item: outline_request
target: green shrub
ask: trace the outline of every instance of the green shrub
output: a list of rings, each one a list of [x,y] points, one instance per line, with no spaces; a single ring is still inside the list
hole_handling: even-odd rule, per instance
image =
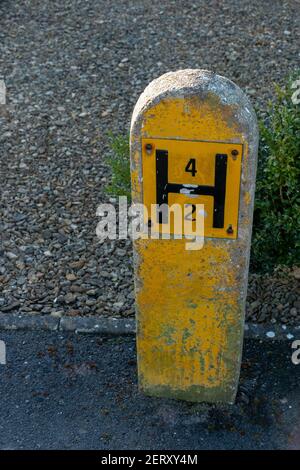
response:
[[[260,137],[257,180],[254,217],[251,261],[252,269],[266,271],[277,265],[299,265],[300,261],[300,105],[293,104],[291,97],[294,91],[290,86],[296,77],[291,77],[284,87],[275,86],[275,100],[269,103],[266,115],[259,117]]]
[[[110,146],[111,152],[107,155],[106,160],[107,163],[111,169],[112,173],[111,181],[106,189],[108,194],[115,196],[127,196],[130,200],[131,196],[130,165],[129,136],[126,137],[122,136],[113,136],[111,133],[109,136]]]
[[[296,75],[290,78],[284,87],[275,86],[275,100],[269,103],[266,113],[258,113],[259,117],[260,138],[258,164],[251,256],[251,269],[258,271],[268,271],[279,265],[300,265],[300,106],[292,103],[291,95],[295,91],[291,87],[292,82],[300,76],[300,72]],[[111,153],[106,159],[112,171],[112,177],[111,182],[107,189],[108,193],[116,196],[125,195],[130,199],[129,137],[119,136],[115,137],[110,136]]]

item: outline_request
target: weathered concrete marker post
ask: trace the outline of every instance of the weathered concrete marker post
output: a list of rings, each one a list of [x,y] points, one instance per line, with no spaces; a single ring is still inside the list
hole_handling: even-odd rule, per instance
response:
[[[131,129],[131,162],[133,203],[143,203],[150,210],[150,205],[163,202],[185,204],[203,203],[205,208],[204,247],[197,251],[187,251],[185,239],[138,239],[134,244],[137,328],[139,386],[146,394],[194,401],[231,402],[235,399],[240,369],[253,209],[258,139],[256,118],[248,99],[236,85],[224,77],[202,70],[181,70],[166,74],[150,83],[138,100],[133,113]],[[191,188],[188,192],[181,188]]]

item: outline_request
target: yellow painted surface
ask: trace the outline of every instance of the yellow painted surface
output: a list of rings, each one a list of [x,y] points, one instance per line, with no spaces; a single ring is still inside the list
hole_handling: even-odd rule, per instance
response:
[[[204,385],[208,388],[213,388],[224,383],[229,372],[231,360],[226,366],[221,354],[226,353],[228,335],[231,328],[237,327],[234,313],[237,309],[236,300],[232,287],[234,283],[234,273],[224,269],[216,280],[216,264],[226,267],[228,263],[227,252],[207,245],[201,251],[201,259],[193,252],[185,250],[181,240],[172,243],[166,240],[150,242],[139,241],[139,249],[143,251],[143,262],[140,266],[139,277],[147,283],[147,288],[141,289],[138,298],[141,317],[139,321],[138,340],[140,373],[145,386],[149,383],[153,385],[168,385],[172,388],[187,389],[194,385]],[[204,267],[210,266],[210,274],[198,267],[200,259]],[[222,289],[218,291],[215,280],[222,281]],[[178,260],[179,246],[182,250],[183,256]]]
[[[168,182],[189,185],[202,185],[215,186],[215,154],[224,154],[228,155],[227,167],[224,228],[213,228],[213,196],[204,195],[190,196],[186,194],[171,193],[169,197],[169,205],[175,204],[203,204],[205,212],[204,227],[204,236],[233,239],[237,237],[238,229],[238,219],[239,199],[242,153],[242,144],[230,144],[215,142],[203,142],[173,139],[148,139],[142,139],[143,190],[143,202],[147,209],[147,213],[151,215],[151,204],[156,204],[156,160],[155,155],[157,149],[168,151]],[[190,159],[194,159],[196,171],[194,175],[190,172],[185,171]],[[238,155],[233,157],[231,154],[232,150],[238,150]],[[233,233],[228,235],[227,228],[231,225]],[[146,149],[149,143],[152,147],[152,151],[148,153]],[[171,224],[170,233],[178,233]],[[190,235],[191,231],[186,231],[185,235]],[[160,225],[160,233],[163,227]],[[195,233],[195,227],[192,232]]]
[[[198,251],[186,251],[185,240],[139,240],[135,241],[136,269],[137,337],[139,380],[141,389],[148,394],[172,397],[195,401],[230,401],[234,399],[239,372],[242,340],[243,320],[239,288],[240,274],[246,269],[242,252],[233,257],[235,239],[205,238],[204,248]],[[211,101],[204,102],[196,97],[186,99],[172,98],[163,100],[145,112],[138,149],[131,157],[136,164],[132,173],[133,201],[150,203],[154,197],[155,173],[152,158],[143,156],[143,168],[139,166],[144,143],[149,139],[157,145],[157,139],[168,139],[167,144],[174,155],[169,177],[183,181],[182,166],[185,152],[181,151],[181,146],[198,156],[206,169],[204,173],[198,175],[199,181],[212,182],[212,172],[209,160],[211,144],[195,143],[190,141],[218,142],[228,151],[238,144],[243,147],[243,165],[248,160],[247,145],[235,124],[234,109],[222,106],[212,95]],[[230,188],[227,196],[226,223],[237,224],[240,161],[229,163],[229,177],[235,187]],[[216,236],[211,230],[209,217],[206,233]],[[207,196],[208,211],[211,215],[210,203]],[[188,140],[188,144],[174,139]]]

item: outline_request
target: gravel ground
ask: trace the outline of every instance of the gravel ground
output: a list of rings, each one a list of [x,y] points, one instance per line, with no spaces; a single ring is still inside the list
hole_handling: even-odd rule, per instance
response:
[[[1,168],[0,231],[1,235],[0,258],[0,311],[5,312],[21,311],[36,314],[103,315],[128,316],[133,314],[133,285],[130,241],[121,241],[99,244],[95,234],[97,205],[106,200],[103,189],[110,174],[102,158],[107,150],[107,131],[126,133],[134,104],[148,82],[167,71],[191,67],[207,68],[230,77],[249,94],[256,105],[265,102],[272,94],[272,81],[282,82],[289,71],[295,69],[299,60],[299,38],[300,10],[298,1],[267,0],[189,1],[184,2],[149,0],[136,1],[72,0],[46,2],[41,0],[0,0],[0,79],[5,79],[7,87],[7,106],[0,107],[0,148]],[[299,280],[292,274],[278,278],[279,274],[269,281],[258,276],[250,277],[249,310],[251,320],[269,319],[275,304],[278,320],[292,321],[300,319]]]

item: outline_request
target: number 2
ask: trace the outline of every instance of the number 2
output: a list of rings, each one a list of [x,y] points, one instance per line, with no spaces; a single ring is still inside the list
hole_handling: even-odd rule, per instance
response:
[[[195,158],[191,158],[187,164],[185,168],[185,172],[193,173],[192,174],[193,178],[195,176],[197,172],[196,167],[196,160]]]
[[[191,206],[191,212],[190,212],[185,215],[185,220],[191,221],[192,221],[192,222],[197,220],[193,217],[194,212],[195,214],[196,209],[196,205],[194,204],[185,204],[186,207]]]

